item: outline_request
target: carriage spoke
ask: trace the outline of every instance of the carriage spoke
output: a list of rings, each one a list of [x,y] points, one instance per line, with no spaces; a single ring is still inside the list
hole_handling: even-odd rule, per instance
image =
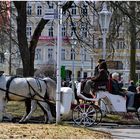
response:
[[[96,113],[96,111],[92,109],[89,113],[88,111],[87,114]]]
[[[89,106],[86,111],[88,113],[89,110],[94,108],[90,105]]]
[[[74,122],[78,125],[80,125],[82,123],[83,119],[81,116],[80,117],[74,120]]]
[[[76,109],[82,113],[83,113],[83,110],[79,104],[78,107]]]
[[[89,117],[85,117],[84,120],[83,124],[85,125],[83,126],[90,126],[94,124],[95,120],[94,120]]]

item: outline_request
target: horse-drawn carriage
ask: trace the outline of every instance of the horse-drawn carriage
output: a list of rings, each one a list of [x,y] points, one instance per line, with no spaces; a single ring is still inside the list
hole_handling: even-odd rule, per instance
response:
[[[139,98],[136,97],[135,103],[133,103],[137,105],[135,105],[135,109],[129,110],[127,110],[126,105],[126,98],[123,97],[119,95],[115,95],[110,93],[107,91],[100,89],[96,92],[96,97],[94,98],[88,98],[81,94],[81,83],[78,83],[77,88],[77,96],[85,102],[83,102],[73,108],[73,122],[74,120],[75,124],[80,125],[89,126],[100,123],[102,121],[102,117],[106,115],[108,113],[120,113],[135,112],[139,120],[140,120],[140,108],[139,110],[140,105]]]
[[[2,121],[3,117],[5,114],[5,108],[7,101],[7,100],[22,101],[31,100],[31,104],[29,104],[26,108],[26,112],[25,114],[19,122],[23,122],[27,121],[35,110],[37,105],[38,104],[44,112],[45,117],[47,121],[51,122],[53,118],[52,115],[53,115],[51,111],[50,102],[55,106],[56,94],[56,82],[49,78],[38,79],[36,78],[24,78],[14,77],[2,75],[1,77],[0,75],[0,121]],[[100,123],[104,114],[108,113],[117,112],[126,112],[130,111],[126,109],[126,99],[118,95],[114,95],[108,92],[109,91],[104,91],[100,90],[96,92],[96,97],[94,98],[88,98],[81,94],[81,83],[78,83],[77,88],[77,96],[81,99],[80,104],[74,103],[75,98],[74,97],[74,93],[71,88],[67,87],[62,87],[61,90],[61,99],[60,112],[62,116],[68,115],[71,110],[72,112],[72,118],[75,123],[75,124],[80,125],[89,126]],[[138,119],[140,118],[139,115],[139,105],[137,105],[136,110],[132,110],[138,115]]]

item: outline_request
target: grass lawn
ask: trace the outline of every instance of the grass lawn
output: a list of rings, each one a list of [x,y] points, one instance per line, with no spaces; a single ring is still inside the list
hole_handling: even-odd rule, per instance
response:
[[[0,139],[110,139],[111,137],[112,136],[108,133],[101,132],[94,130],[90,130],[86,128],[78,127],[64,123],[60,124],[62,125],[50,124],[36,123],[20,124],[18,122],[19,118],[24,114],[25,110],[24,103],[22,102],[17,102],[9,101],[6,109],[8,113],[13,114],[11,115],[17,118],[18,118],[14,123],[12,122],[6,122],[6,120],[0,124]],[[44,116],[43,115],[42,111],[38,108],[33,115],[34,118],[38,119],[39,118],[40,120],[40,116]]]

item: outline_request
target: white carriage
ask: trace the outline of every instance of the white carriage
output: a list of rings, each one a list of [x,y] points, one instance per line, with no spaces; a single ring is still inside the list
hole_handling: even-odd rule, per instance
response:
[[[126,99],[123,97],[118,95],[114,95],[106,91],[99,90],[96,94],[96,98],[88,98],[81,94],[81,83],[78,83],[77,88],[77,95],[81,100],[82,98],[82,103],[74,105],[72,108],[71,105],[73,97],[72,93],[70,94],[66,91],[70,89],[68,88],[62,88],[61,108],[61,112],[63,115],[66,114],[72,109],[73,114],[72,115],[73,120],[75,124],[80,125],[89,126],[100,123],[102,121],[102,117],[107,113],[113,113],[117,112],[118,113],[123,113],[131,111],[129,110],[127,110],[126,107]],[[140,114],[139,109],[135,109],[137,110],[131,110],[132,111],[136,113],[139,119]]]

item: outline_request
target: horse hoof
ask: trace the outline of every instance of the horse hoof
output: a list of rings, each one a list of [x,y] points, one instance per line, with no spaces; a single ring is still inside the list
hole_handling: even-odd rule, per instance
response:
[[[19,124],[27,124],[27,122],[23,121],[19,121]]]
[[[53,120],[49,121],[46,123],[51,124],[55,123],[55,120]]]

